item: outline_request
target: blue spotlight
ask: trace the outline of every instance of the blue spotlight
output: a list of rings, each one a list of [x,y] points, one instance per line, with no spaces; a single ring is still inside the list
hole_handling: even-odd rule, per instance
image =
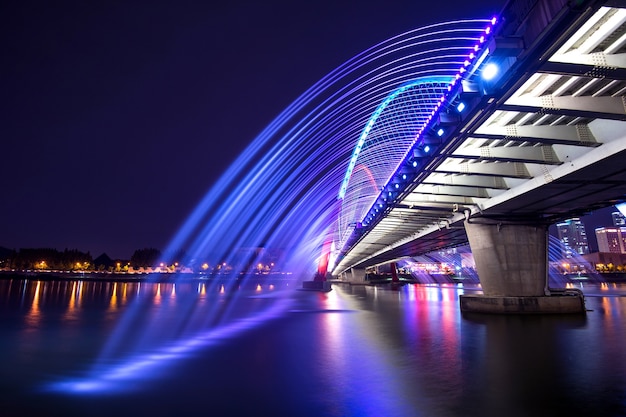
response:
[[[457,106],[457,110],[460,114],[465,108],[465,104],[462,102],[460,102]]]
[[[497,65],[493,63],[488,63],[483,69],[481,75],[482,78],[487,81],[492,80],[498,73],[498,67]]]
[[[444,130],[441,128],[437,131],[437,135],[440,137],[444,134]]]

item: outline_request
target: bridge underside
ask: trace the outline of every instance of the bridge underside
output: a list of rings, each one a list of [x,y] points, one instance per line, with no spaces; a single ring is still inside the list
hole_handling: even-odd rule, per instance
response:
[[[503,221],[513,219],[540,224],[552,224],[564,218],[574,217],[586,214],[591,210],[609,206],[620,202],[622,197],[626,195],[626,148],[604,160],[595,162],[586,167],[521,194],[478,213],[483,217]],[[361,269],[441,249],[468,244],[468,239],[464,225],[465,215],[462,211],[455,213],[451,211],[446,213],[446,222],[438,223],[425,230],[409,241],[369,257],[358,264]],[[418,231],[422,223],[411,224],[410,219],[405,219],[406,226]],[[469,205],[467,209],[473,209]]]

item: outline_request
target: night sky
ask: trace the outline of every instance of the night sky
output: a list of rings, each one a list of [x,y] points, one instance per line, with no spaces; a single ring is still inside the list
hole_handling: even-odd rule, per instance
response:
[[[416,27],[462,18],[488,18],[502,10],[505,0],[428,2],[412,0],[360,1],[327,0],[312,2],[277,1],[253,2],[171,1],[131,2],[44,2],[14,1],[0,5],[1,85],[0,246],[9,248],[42,247],[88,251],[95,257],[105,251],[110,257],[129,258],[134,250],[151,246],[162,250],[190,212],[225,169],[269,122],[310,86],[347,59],[381,41]]]

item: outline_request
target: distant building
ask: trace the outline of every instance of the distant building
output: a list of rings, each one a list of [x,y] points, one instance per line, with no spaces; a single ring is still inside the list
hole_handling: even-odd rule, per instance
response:
[[[616,253],[597,252],[582,256],[583,258],[589,265],[589,270],[594,270],[610,272],[617,270],[619,271],[618,266],[626,266],[626,254]]]
[[[613,225],[616,226],[626,226],[626,217],[621,213],[617,211],[612,213],[611,213],[613,221]]]
[[[595,232],[598,243],[599,252],[610,253],[619,253],[626,254],[626,227],[603,227],[595,229]]]
[[[579,255],[589,254],[589,248],[584,224],[582,222],[579,218],[572,218],[556,225],[559,238],[563,245],[562,250],[564,258],[570,258],[576,254]]]

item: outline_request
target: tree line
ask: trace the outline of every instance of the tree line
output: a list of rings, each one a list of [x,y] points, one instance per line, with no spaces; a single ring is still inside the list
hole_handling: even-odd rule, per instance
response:
[[[154,248],[147,248],[135,250],[130,260],[112,259],[104,253],[94,259],[89,252],[83,252],[76,249],[66,249],[62,251],[52,248],[22,248],[15,250],[0,248],[0,268],[6,268],[18,270],[49,270],[92,271],[97,270],[102,271],[111,270],[121,263],[125,265],[129,264],[135,267],[154,267],[161,261],[161,252]]]
[[[163,254],[160,250],[153,248],[144,248],[135,250],[129,259],[112,259],[105,253],[95,258],[88,252],[83,252],[76,249],[66,249],[62,251],[51,248],[22,248],[15,250],[0,247],[0,270],[71,271],[94,271],[127,272],[133,269],[146,268],[165,270],[172,272],[183,269],[209,273],[219,273],[246,272],[265,273],[279,271],[278,262],[280,251],[267,251],[262,248],[245,248],[239,251],[227,261],[208,263],[209,254],[205,259],[197,259],[189,260],[184,250],[180,250]]]

